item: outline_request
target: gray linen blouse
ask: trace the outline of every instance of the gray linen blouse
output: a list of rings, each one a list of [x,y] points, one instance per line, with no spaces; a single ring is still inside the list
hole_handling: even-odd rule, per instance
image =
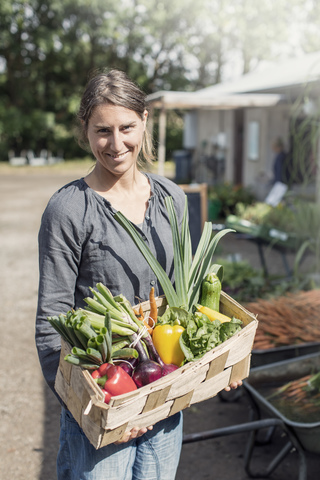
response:
[[[90,188],[82,178],[74,181],[63,187],[52,196],[43,214],[39,234],[39,286],[36,325],[36,344],[43,373],[48,384],[54,392],[54,383],[58,367],[60,351],[60,337],[47,321],[47,317],[66,313],[72,308],[76,309],[85,306],[84,298],[91,295],[88,287],[95,287],[96,283],[101,282],[107,286],[114,295],[122,293],[133,305],[148,299],[151,286],[155,286],[155,295],[163,294],[162,290],[153,272],[128,234],[113,217],[115,211],[107,200]],[[173,255],[171,231],[164,200],[166,196],[172,196],[178,221],[181,226],[185,202],[185,194],[180,187],[168,179],[152,174],[146,174],[151,186],[151,195],[143,224],[136,227],[149,247],[173,282]]]

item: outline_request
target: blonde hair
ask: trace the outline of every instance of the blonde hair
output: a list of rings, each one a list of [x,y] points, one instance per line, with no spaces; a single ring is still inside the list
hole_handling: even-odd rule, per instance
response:
[[[77,116],[81,125],[79,137],[79,143],[83,148],[87,150],[89,146],[87,135],[88,124],[95,108],[100,105],[108,103],[126,108],[134,111],[143,121],[145,112],[147,110],[146,95],[124,72],[113,69],[107,73],[103,72],[96,73],[88,82],[81,99],[79,111]],[[138,160],[138,166],[141,167],[145,164],[150,163],[154,160],[153,146],[151,134],[146,127],[144,134],[141,150]]]

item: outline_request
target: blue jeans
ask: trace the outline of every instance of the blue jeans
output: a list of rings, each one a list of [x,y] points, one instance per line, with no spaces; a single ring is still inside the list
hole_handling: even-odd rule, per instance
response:
[[[147,432],[140,437],[120,445],[111,444],[96,450],[90,443],[70,413],[63,408],[61,415],[60,446],[57,461],[57,480],[174,480],[179,461],[182,443],[182,416],[181,412],[154,425],[153,430]]]

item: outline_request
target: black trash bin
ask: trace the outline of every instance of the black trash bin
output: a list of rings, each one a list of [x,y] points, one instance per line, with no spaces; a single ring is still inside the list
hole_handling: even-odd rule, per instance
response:
[[[175,181],[178,183],[189,183],[191,180],[191,163],[192,157],[190,152],[186,150],[174,150],[173,153],[173,157],[175,164],[176,169],[175,174]]]

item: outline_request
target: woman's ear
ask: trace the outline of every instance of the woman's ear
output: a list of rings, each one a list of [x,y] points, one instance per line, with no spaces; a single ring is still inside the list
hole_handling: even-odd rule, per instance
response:
[[[144,125],[144,129],[145,129],[148,115],[148,111],[146,109],[143,114],[143,118],[142,120]]]

